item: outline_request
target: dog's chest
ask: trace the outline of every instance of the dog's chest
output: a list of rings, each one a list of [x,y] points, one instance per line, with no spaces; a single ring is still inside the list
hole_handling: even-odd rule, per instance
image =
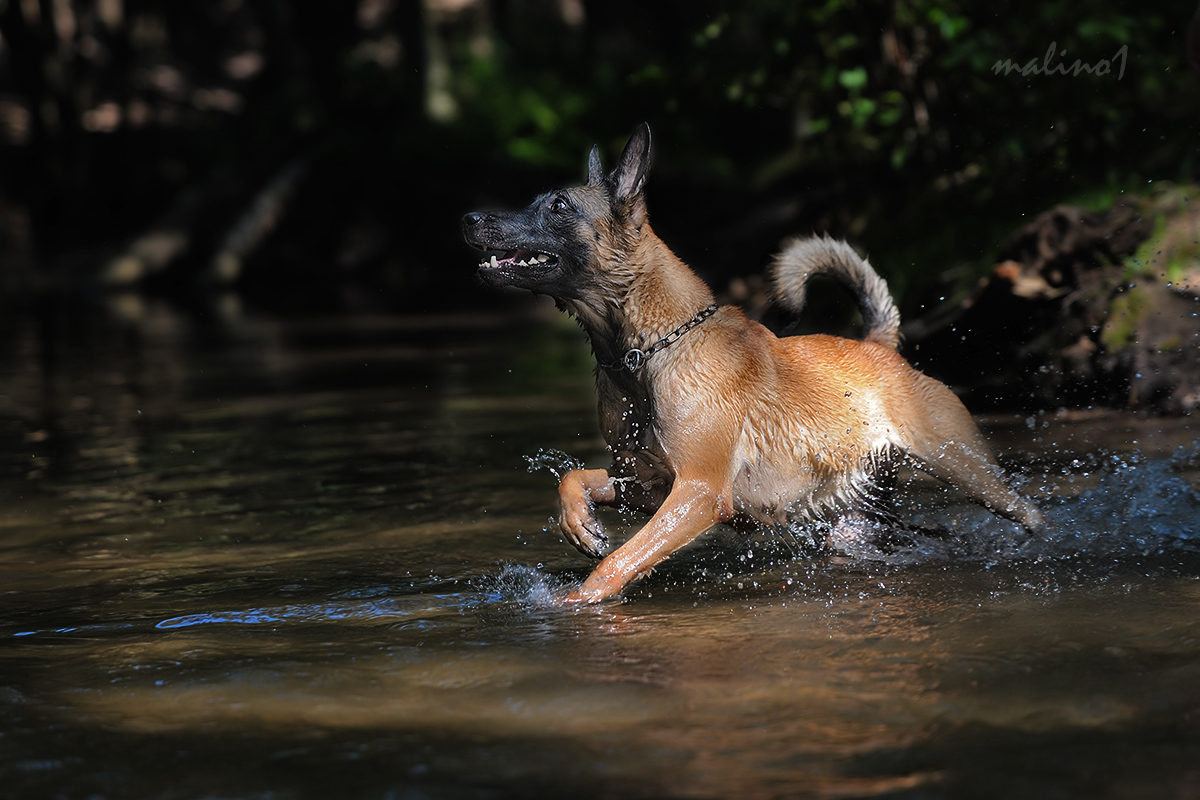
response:
[[[654,425],[655,406],[654,399],[647,382],[632,374],[619,373],[612,375],[602,374],[597,384],[599,420],[602,434],[610,450],[614,452],[620,451],[661,450]]]

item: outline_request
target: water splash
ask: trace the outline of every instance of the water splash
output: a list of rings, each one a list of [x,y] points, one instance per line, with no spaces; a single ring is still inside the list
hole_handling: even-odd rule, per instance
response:
[[[552,448],[540,448],[533,456],[525,455],[524,459],[527,463],[527,472],[535,472],[542,469],[550,471],[555,477],[557,481],[561,481],[563,476],[568,472],[575,469],[581,469],[585,466],[582,461],[562,451]]]
[[[545,572],[540,567],[533,567],[517,564],[507,563],[502,565],[499,573],[486,579],[481,587],[490,603],[512,603],[526,610],[535,610],[562,606],[562,598],[571,582]]]
[[[827,537],[834,551],[863,561],[901,564],[945,560],[971,561],[988,565],[1027,560],[1145,556],[1200,552],[1200,492],[1179,472],[1194,468],[1199,453],[1195,450],[1177,452],[1173,458],[1150,460],[1138,456],[1116,455],[1087,464],[1078,463],[1044,487],[1053,495],[1041,503],[1048,525],[1034,535],[970,502],[934,510],[916,509],[901,515],[905,524],[871,523],[872,529],[859,537]],[[1093,485],[1080,491],[1074,486],[1081,480]]]
[[[1147,460],[1139,456],[1125,457],[1112,456],[1102,468],[1097,485],[1072,498],[1065,498],[1047,510],[1052,526],[1073,537],[1073,543],[1092,552],[1148,555],[1173,550],[1200,552],[1200,492],[1179,473],[1195,464],[1200,454],[1200,447],[1189,450],[1180,449],[1169,459]]]

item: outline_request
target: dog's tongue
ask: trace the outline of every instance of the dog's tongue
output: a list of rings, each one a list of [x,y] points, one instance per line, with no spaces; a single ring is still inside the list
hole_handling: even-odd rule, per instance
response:
[[[523,249],[516,249],[506,253],[503,259],[504,262],[527,263],[535,258],[536,252]]]

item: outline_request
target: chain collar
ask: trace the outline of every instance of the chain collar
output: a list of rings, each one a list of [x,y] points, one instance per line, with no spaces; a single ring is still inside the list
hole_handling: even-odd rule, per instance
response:
[[[624,369],[632,373],[637,371],[643,367],[650,356],[665,348],[679,339],[687,332],[714,314],[718,309],[717,304],[712,304],[699,312],[690,320],[666,335],[645,350],[634,348],[629,349],[618,362],[600,365],[609,371]]]

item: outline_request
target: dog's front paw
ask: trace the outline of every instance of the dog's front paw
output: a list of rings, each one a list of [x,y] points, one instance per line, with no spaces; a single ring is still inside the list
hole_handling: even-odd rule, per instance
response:
[[[607,598],[600,596],[594,596],[593,594],[584,592],[581,587],[573,590],[562,599],[563,605],[571,606],[588,605],[598,603]]]
[[[628,581],[613,573],[611,561],[605,561],[579,586],[570,591],[561,601],[565,605],[573,606],[582,605],[591,605],[618,598]]]
[[[566,539],[579,551],[592,558],[602,558],[608,543],[608,537],[600,520],[595,516],[590,503],[578,503],[570,508],[563,508],[559,518],[559,525]]]

